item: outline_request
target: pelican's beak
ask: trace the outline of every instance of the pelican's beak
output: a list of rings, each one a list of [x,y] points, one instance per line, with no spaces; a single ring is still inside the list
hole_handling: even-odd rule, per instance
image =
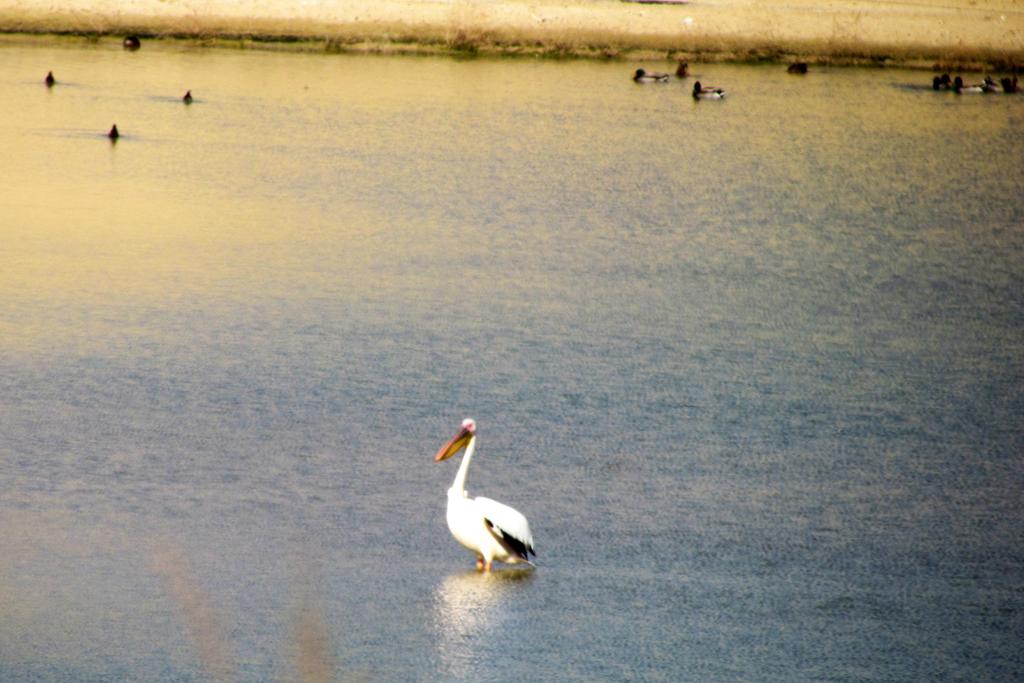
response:
[[[435,456],[435,462],[440,462],[454,455],[462,449],[466,447],[475,434],[467,427],[462,427],[458,433],[439,450]]]

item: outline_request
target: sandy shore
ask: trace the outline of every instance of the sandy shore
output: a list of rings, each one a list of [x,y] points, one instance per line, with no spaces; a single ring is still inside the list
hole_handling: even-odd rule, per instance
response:
[[[694,0],[683,4],[663,5],[603,0],[195,0],[0,0],[0,33],[71,33],[87,35],[119,35],[130,32],[142,35],[266,45],[266,41],[289,44],[294,49],[324,49],[342,51],[441,51],[596,56],[623,58],[684,57],[696,60],[806,60],[814,62],[968,66],[1006,69],[1024,65],[1024,3],[1017,0]]]

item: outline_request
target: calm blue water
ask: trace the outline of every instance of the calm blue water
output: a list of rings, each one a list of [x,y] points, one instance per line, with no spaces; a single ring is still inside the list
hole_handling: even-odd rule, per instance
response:
[[[0,47],[0,136],[5,152],[0,235],[0,679],[7,681],[517,681],[1013,681],[1024,675],[1024,212],[1023,97],[933,94],[927,72],[818,70],[801,79],[777,67],[694,66],[701,81],[728,88],[726,101],[693,103],[687,82],[637,87],[630,64],[329,56],[190,50],[149,44],[141,52],[70,46]],[[480,424],[470,490],[516,506],[531,519],[540,566],[481,576],[444,526],[445,493],[457,466],[430,459],[467,415]],[[124,136],[114,146],[102,135],[115,121]]]

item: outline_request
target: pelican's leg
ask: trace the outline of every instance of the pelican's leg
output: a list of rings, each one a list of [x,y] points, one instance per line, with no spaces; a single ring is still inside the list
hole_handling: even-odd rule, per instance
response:
[[[490,573],[492,570],[492,561],[487,561],[484,566],[483,572]]]
[[[484,568],[484,560],[482,556],[478,555],[476,561],[476,567],[477,571],[482,571]]]

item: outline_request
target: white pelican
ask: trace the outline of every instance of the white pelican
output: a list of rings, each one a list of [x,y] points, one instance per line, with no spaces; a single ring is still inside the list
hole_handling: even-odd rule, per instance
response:
[[[526,518],[513,508],[485,497],[470,498],[464,490],[469,467],[476,445],[476,422],[468,418],[462,422],[461,430],[436,453],[435,462],[443,461],[465,448],[465,453],[452,485],[448,490],[447,525],[457,541],[476,555],[477,570],[491,572],[493,560],[512,564],[525,562],[532,565],[528,557],[530,553],[536,556],[533,546],[533,539]]]

